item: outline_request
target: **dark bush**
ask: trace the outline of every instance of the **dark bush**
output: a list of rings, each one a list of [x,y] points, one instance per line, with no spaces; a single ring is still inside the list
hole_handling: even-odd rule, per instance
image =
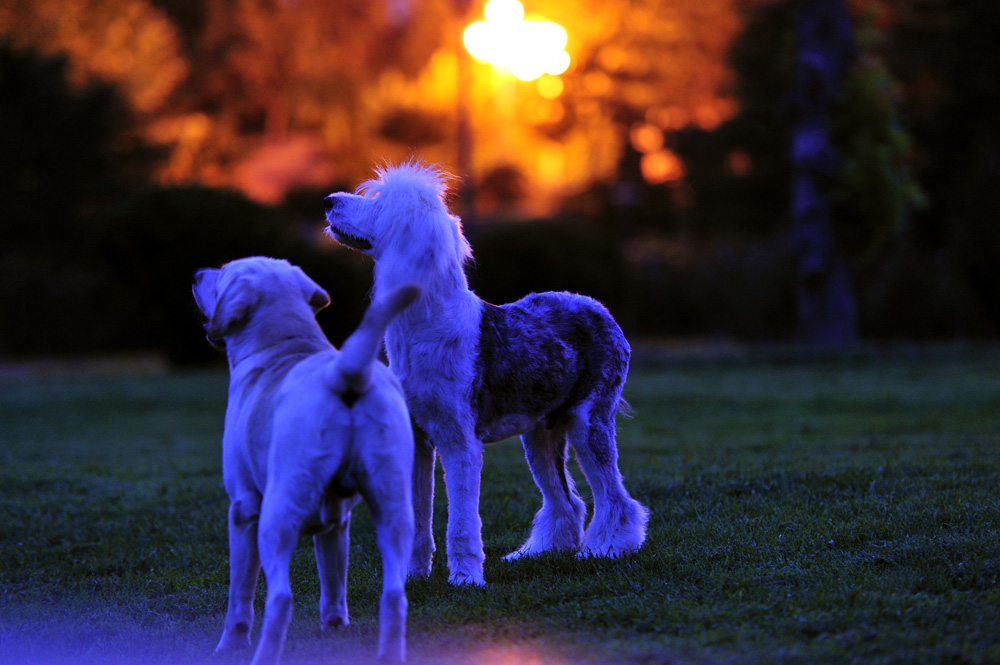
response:
[[[323,312],[320,319],[331,338],[340,339],[355,326],[366,303],[363,298],[370,278],[363,258],[308,237],[279,210],[252,202],[237,192],[197,187],[151,188],[137,194],[113,211],[106,225],[93,235],[91,252],[100,259],[108,290],[99,298],[105,302],[100,325],[113,327],[104,332],[107,346],[118,349],[158,349],[175,362],[204,361],[214,353],[205,343],[200,324],[201,318],[189,289],[196,269],[219,266],[228,261],[246,256],[263,255],[284,258],[298,265],[331,294],[333,315]]]
[[[482,299],[498,304],[509,302],[536,291],[569,291],[594,297],[618,315],[627,303],[625,288],[625,266],[619,246],[605,235],[587,225],[575,225],[569,222],[541,220],[535,221],[484,224],[475,230],[474,265],[469,268],[470,285]]]
[[[159,154],[140,138],[136,116],[119,90],[109,83],[94,79],[83,85],[70,84],[68,59],[61,56],[46,56],[32,50],[17,50],[0,39],[0,201],[4,202],[0,220],[6,249],[43,250],[50,255],[63,248],[75,256],[76,241],[88,224],[114,201],[148,179]]]
[[[475,233],[475,264],[469,271],[471,284],[481,298],[494,303],[509,302],[535,291],[564,290],[592,296],[608,306],[629,337],[721,337],[758,341],[787,339],[795,325],[794,264],[790,246],[783,240],[708,247],[685,243],[634,239],[621,244],[610,240],[607,233],[588,223],[574,224],[564,220],[483,224]]]
[[[984,312],[975,290],[949,253],[921,251],[910,245],[902,245],[889,253],[866,276],[859,289],[860,321],[862,333],[866,338],[884,340],[921,340],[967,338],[988,338],[992,332],[990,317]]]
[[[700,247],[681,242],[635,244],[631,250],[631,307],[635,328],[640,335],[654,337],[711,337],[763,342],[789,339],[795,325],[794,260],[789,242],[781,240],[712,247]]]
[[[0,39],[0,198],[2,202],[0,263],[0,354],[81,353],[100,347],[103,337],[88,321],[105,303],[94,301],[94,295],[109,295],[100,269],[86,252],[87,239],[108,207],[148,179],[158,154],[139,137],[137,118],[121,93],[110,83],[94,80],[80,86],[69,83],[67,58],[14,48]]]

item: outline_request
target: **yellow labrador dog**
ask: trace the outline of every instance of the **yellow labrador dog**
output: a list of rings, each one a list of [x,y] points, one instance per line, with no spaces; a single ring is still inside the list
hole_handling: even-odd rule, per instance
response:
[[[361,324],[338,351],[329,343],[315,319],[315,313],[330,303],[329,295],[298,268],[282,260],[254,256],[195,273],[193,296],[206,319],[205,328],[209,341],[225,350],[229,361],[230,381],[223,439],[223,479],[229,498],[230,587],[224,630],[216,651],[249,646],[256,583],[262,566],[267,580],[267,594],[262,631],[253,665],[278,663],[293,609],[288,564],[299,535],[312,534],[321,587],[320,614],[323,628],[348,624],[346,585],[350,513],[362,495],[371,509],[383,562],[383,588],[380,606],[379,658],[405,660],[405,625],[407,604],[404,587],[414,530],[411,490],[413,434],[401,386],[386,366],[375,360],[387,323],[417,297],[416,287],[402,287],[373,302]]]

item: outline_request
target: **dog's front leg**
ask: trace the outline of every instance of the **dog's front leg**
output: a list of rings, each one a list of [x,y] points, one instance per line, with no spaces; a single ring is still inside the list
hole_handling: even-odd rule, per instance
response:
[[[414,461],[412,478],[413,506],[416,529],[411,559],[409,563],[408,576],[420,576],[425,577],[430,575],[435,547],[433,536],[433,509],[436,453],[432,443],[419,427],[414,426]]]
[[[437,446],[443,467],[448,503],[447,550],[449,570],[449,581],[453,584],[484,585],[483,564],[485,558],[482,542],[482,524],[479,513],[480,485],[481,478],[483,445],[478,439],[470,436],[467,440],[461,439],[442,442]]]
[[[244,648],[250,646],[250,631],[253,624],[253,602],[260,569],[257,541],[257,533],[259,502],[239,499],[231,503],[228,515],[228,525],[230,560],[230,578],[228,602],[223,634],[216,648],[216,653],[238,648]]]

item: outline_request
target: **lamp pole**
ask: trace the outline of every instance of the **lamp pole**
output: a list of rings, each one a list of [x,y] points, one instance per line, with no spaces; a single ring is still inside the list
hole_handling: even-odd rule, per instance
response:
[[[462,220],[464,233],[468,239],[475,233],[475,184],[472,171],[473,134],[470,122],[470,95],[471,73],[469,57],[467,50],[459,46],[457,56],[456,130],[456,164],[460,181],[458,194],[460,211],[459,215]],[[457,11],[463,25],[467,24],[471,12],[472,0],[454,0]]]
[[[469,120],[469,91],[471,80],[470,55],[521,81],[533,81],[544,75],[559,76],[570,66],[570,55],[566,52],[567,34],[563,27],[550,21],[525,20],[525,12],[520,0],[488,0],[483,10],[484,20],[468,24],[461,37],[467,53],[460,53],[458,59],[457,124],[457,160],[462,179],[461,197],[467,225],[474,215],[472,169],[472,148],[473,138]],[[455,0],[463,19],[469,19],[469,0]]]

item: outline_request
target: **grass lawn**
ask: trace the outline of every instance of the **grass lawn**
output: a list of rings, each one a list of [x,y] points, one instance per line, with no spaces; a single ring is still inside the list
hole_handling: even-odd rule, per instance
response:
[[[482,492],[487,588],[452,588],[445,581],[443,485],[439,477],[435,524],[438,549],[433,576],[408,584],[411,662],[499,665],[555,663],[1000,663],[1000,349],[933,348],[818,356],[773,352],[737,357],[650,357],[635,362],[627,391],[636,417],[619,421],[621,466],[629,491],[652,509],[647,543],[639,553],[620,561],[579,560],[567,552],[511,563],[499,560],[525,538],[539,499],[516,440],[487,448]],[[227,375],[216,371],[0,371],[0,663],[190,663],[206,661],[221,631],[227,585],[226,498],[221,485],[220,443]],[[293,560],[294,613],[284,663],[358,663],[374,659],[381,570],[367,509],[359,505],[353,524],[348,596],[353,624],[332,637],[320,637],[311,545],[303,539]],[[212,659],[222,665],[249,662],[250,653]]]

